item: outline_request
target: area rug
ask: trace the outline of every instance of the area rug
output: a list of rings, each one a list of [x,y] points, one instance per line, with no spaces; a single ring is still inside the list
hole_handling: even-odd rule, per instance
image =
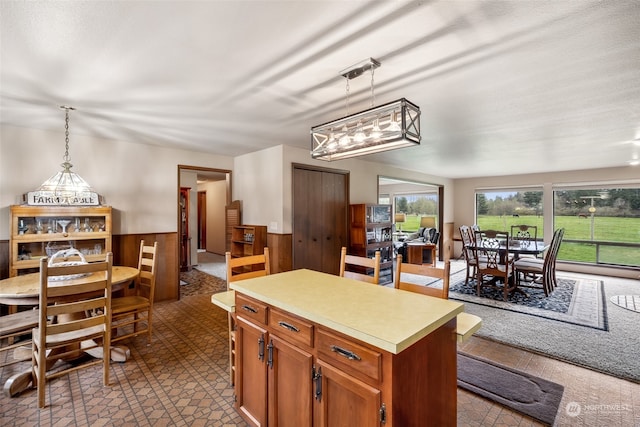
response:
[[[482,287],[480,296],[477,295],[476,282],[472,279],[465,285],[464,274],[455,274],[451,281],[449,299],[456,300],[498,308],[572,324],[608,331],[606,307],[602,281],[593,279],[573,278],[559,276],[557,280],[558,285],[549,296],[545,296],[544,291],[538,287],[522,287],[522,292],[513,292],[508,296],[508,301],[504,301],[502,288]]]
[[[563,395],[564,387],[556,383],[516,370],[500,365],[485,359],[459,352],[457,363],[458,386],[464,389],[501,404],[505,406],[537,420],[547,425],[553,425]]]
[[[212,294],[227,290],[226,280],[203,272],[193,267],[190,271],[182,272],[180,274],[181,285],[180,288],[180,298],[185,297],[202,294]]]

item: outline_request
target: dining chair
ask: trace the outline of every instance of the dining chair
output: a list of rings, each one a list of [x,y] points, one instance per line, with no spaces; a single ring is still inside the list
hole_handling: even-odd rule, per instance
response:
[[[557,287],[555,267],[560,246],[564,233],[564,228],[558,228],[554,233],[549,248],[545,254],[544,259],[534,258],[520,258],[514,262],[514,273],[517,286],[530,287],[538,287],[537,284],[541,286],[547,297]],[[531,278],[526,285],[522,284],[521,278]]]
[[[362,281],[373,284],[379,284],[380,276],[380,272],[381,256],[380,251],[376,251],[373,258],[364,257],[347,254],[347,248],[342,246],[341,253],[339,275],[340,276]],[[368,274],[370,271],[372,275]]]
[[[477,295],[481,296],[481,290],[483,286],[498,286],[498,283],[502,283],[503,299],[507,301],[509,293],[517,288],[514,280],[512,279],[513,267],[513,258],[509,252],[510,242],[509,233],[505,231],[493,230],[475,231],[475,241],[472,252],[476,263],[476,283]],[[486,282],[484,281],[485,276],[490,276],[491,280]]]
[[[428,265],[408,264],[402,262],[402,254],[396,260],[397,265],[394,286],[397,289],[443,299],[448,299],[449,295],[450,277],[450,261],[444,261],[444,267],[435,267]],[[462,312],[457,315],[457,320],[456,333],[458,342],[463,342],[481,327],[482,321],[480,317],[469,313]],[[442,284],[440,287],[426,286],[425,283],[433,278],[440,279]],[[412,276],[405,276],[403,281],[403,274]]]
[[[236,321],[234,308],[235,304],[235,291],[229,289],[229,283],[259,277],[270,275],[270,265],[269,248],[265,247],[262,254],[239,257],[232,256],[231,252],[226,252],[225,255],[227,286],[227,291],[212,295],[212,300],[222,301],[223,303],[217,305],[226,307],[228,315],[229,339],[229,372],[231,386],[235,385],[235,342]]]
[[[109,385],[109,373],[111,334],[111,289],[113,254],[108,251],[105,261],[81,264],[61,263],[48,265],[49,260],[46,256],[40,260],[39,325],[32,331],[32,372],[34,385],[37,389],[38,405],[42,409],[45,405],[45,394],[46,384],[49,380],[86,367],[103,364],[103,386]],[[78,359],[83,355],[83,351],[98,347],[102,349],[102,359],[92,359],[87,362],[72,365],[47,373],[47,368],[51,366],[59,359],[70,361]],[[81,281],[72,279],[83,277]]]
[[[528,225],[523,224],[519,225],[511,225],[511,237],[512,241],[518,241],[521,246],[527,246],[527,247],[531,244],[536,242],[538,237],[538,227],[534,225]],[[522,257],[535,257],[535,255],[519,255]]]
[[[459,229],[462,241],[462,252],[464,259],[466,263],[466,267],[465,286],[470,279],[475,279],[476,275],[476,270],[477,266],[475,257],[472,248],[475,243],[475,235],[474,231],[471,227],[466,225],[461,225]]]
[[[16,350],[27,345],[30,351],[32,343],[32,329],[38,326],[39,318],[39,309],[28,309],[30,310],[19,311],[15,313],[0,316],[0,353],[5,355],[4,360],[0,360],[0,368],[24,361],[31,360],[31,352],[29,351],[20,356],[18,355]],[[9,354],[10,350],[14,350],[10,359]]]
[[[141,239],[138,260],[139,277],[135,280],[135,292],[131,295],[112,298],[112,326],[126,332],[112,338],[112,343],[147,333],[147,344],[151,345],[152,333],[152,317],[155,292],[158,243],[154,242],[153,246],[145,245],[145,241]],[[133,325],[133,330],[126,328]]]

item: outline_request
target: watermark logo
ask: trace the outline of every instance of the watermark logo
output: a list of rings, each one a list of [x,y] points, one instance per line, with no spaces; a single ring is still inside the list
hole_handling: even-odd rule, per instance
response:
[[[601,404],[581,405],[580,403],[573,401],[567,403],[565,410],[566,414],[570,417],[576,417],[583,413],[594,412],[600,414],[605,414],[618,413],[632,410],[631,405],[625,404]]]
[[[579,403],[575,402],[571,401],[573,402],[568,402],[565,408],[567,415],[571,417],[575,417],[579,416],[582,411],[581,405]]]

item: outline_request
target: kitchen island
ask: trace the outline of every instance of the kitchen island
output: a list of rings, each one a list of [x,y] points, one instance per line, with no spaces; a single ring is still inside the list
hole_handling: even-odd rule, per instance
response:
[[[434,298],[309,270],[297,270],[283,273],[231,283],[230,287],[236,291],[237,343],[236,406],[243,416],[251,425],[339,426],[343,425],[374,426],[454,426],[456,422],[456,316],[464,310],[461,303]]]

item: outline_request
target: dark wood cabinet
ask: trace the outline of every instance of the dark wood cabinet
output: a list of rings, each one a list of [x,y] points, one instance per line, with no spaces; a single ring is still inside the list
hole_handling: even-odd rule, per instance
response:
[[[381,261],[380,284],[385,284],[393,282],[393,243],[392,239],[393,229],[393,225],[391,215],[392,209],[392,205],[370,204],[352,204],[350,207],[350,221],[349,225],[350,237],[350,243],[348,249],[349,254],[365,257],[373,258],[376,251],[380,251],[381,255]]]
[[[180,210],[180,259],[181,271],[191,271],[191,237],[189,231],[189,214],[190,192],[190,188],[186,187],[181,187],[180,190],[179,202]]]

